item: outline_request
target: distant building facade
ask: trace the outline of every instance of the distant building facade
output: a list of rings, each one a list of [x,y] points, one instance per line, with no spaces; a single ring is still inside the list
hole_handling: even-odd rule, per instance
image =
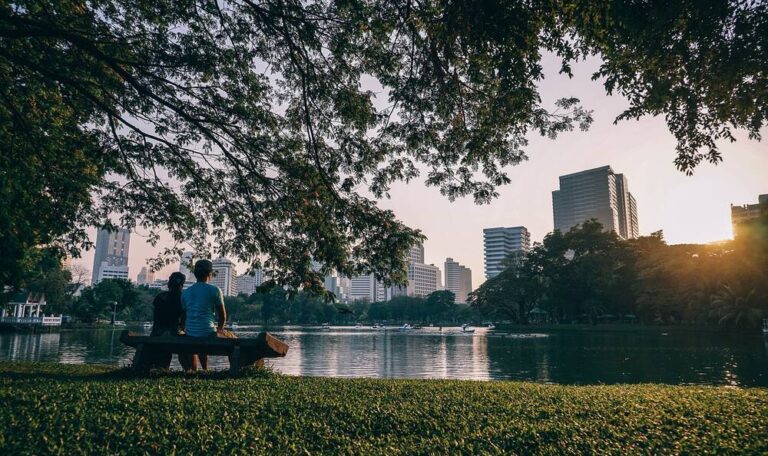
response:
[[[155,281],[155,273],[146,266],[142,268],[137,277],[137,285],[149,285]]]
[[[530,234],[525,226],[518,226],[516,227],[502,227],[488,228],[483,230],[484,238],[484,270],[486,279],[491,279],[500,273],[505,267],[505,260],[512,255],[516,253],[529,251],[531,245]]]
[[[128,280],[128,259],[130,244],[130,230],[119,228],[115,231],[109,231],[105,229],[98,229],[95,249],[91,283],[94,285],[105,279],[123,279]]]
[[[224,296],[236,296],[238,292],[237,289],[237,279],[235,265],[231,260],[222,257],[213,260],[213,267],[214,275],[210,282],[211,284],[220,288]]]
[[[408,277],[407,296],[425,297],[433,292],[442,289],[441,271],[439,267],[429,264],[409,262],[408,267]]]
[[[738,237],[740,233],[740,228],[744,223],[757,218],[764,214],[768,214],[768,194],[759,195],[757,204],[731,205],[731,218],[734,237]]]
[[[634,197],[629,191],[627,178],[622,174],[615,174],[610,166],[604,166],[559,177],[559,189],[552,192],[554,228],[564,233],[569,231],[573,227],[591,219],[597,219],[607,231],[613,231],[625,240],[639,237],[639,228],[637,202]]]
[[[378,302],[388,300],[386,288],[382,282],[376,280],[375,275],[371,273],[366,275],[355,276],[349,279],[349,300],[354,301],[361,300],[359,301]]]
[[[241,294],[250,295],[256,292],[257,287],[261,285],[264,281],[262,269],[255,269],[252,274],[245,274],[238,276],[236,280],[237,294]]]
[[[469,293],[472,291],[472,285],[471,270],[450,258],[447,258],[444,265],[445,281],[445,289],[454,293],[455,297],[455,303],[460,304],[466,304]]]
[[[185,287],[190,285],[196,282],[196,279],[193,273],[193,267],[194,255],[192,251],[186,251],[181,254],[180,261],[179,272],[185,275],[186,278]]]

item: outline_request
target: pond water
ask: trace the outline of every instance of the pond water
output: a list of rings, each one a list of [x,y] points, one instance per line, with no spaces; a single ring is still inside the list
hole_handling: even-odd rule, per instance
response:
[[[368,328],[333,327],[329,329],[305,327],[270,327],[269,331],[290,345],[288,357],[267,362],[275,369],[289,375],[392,378],[435,378],[485,380],[523,380],[547,383],[574,384],[655,383],[748,386],[768,386],[768,338],[760,335],[730,335],[717,333],[649,329],[613,331],[584,331],[566,330],[535,333],[501,333],[480,328],[473,334],[463,334],[459,328],[426,328],[404,332],[394,328],[379,330]],[[67,363],[101,363],[129,365],[134,350],[119,343],[120,330],[78,330],[44,334],[0,333],[0,360],[34,360]],[[242,337],[256,336],[261,327],[241,327],[236,333]],[[228,368],[226,357],[211,357],[211,366],[215,369]],[[179,368],[175,356],[172,367]]]

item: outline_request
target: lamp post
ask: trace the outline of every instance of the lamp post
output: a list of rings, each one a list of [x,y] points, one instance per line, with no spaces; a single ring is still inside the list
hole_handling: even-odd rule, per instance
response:
[[[112,323],[113,327],[115,325],[116,317],[116,311],[117,301],[112,301],[113,309]]]

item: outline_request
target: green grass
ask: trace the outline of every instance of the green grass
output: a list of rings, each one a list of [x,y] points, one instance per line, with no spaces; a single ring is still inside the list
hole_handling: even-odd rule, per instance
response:
[[[763,453],[768,451],[768,389],[645,385],[619,386],[559,386],[514,382],[496,382],[304,378],[260,374],[232,379],[221,375],[193,376],[174,374],[139,379],[109,367],[21,363],[0,363],[0,454],[160,454],[200,452],[227,454],[558,454],[567,453],[654,454],[675,453],[694,454]]]

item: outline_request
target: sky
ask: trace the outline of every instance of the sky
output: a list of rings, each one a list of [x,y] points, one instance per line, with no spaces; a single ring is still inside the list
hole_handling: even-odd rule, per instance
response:
[[[763,129],[764,142],[749,140],[745,132],[736,132],[737,143],[719,142],[724,161],[717,165],[702,162],[691,177],[677,171],[673,163],[676,142],[661,117],[649,117],[613,124],[614,120],[629,104],[619,95],[608,96],[600,82],[591,80],[591,75],[600,63],[596,58],[574,65],[572,79],[556,74],[559,66],[553,56],[545,56],[544,63],[546,78],[539,86],[544,106],[550,106],[555,99],[568,96],[579,97],[585,108],[593,110],[594,123],[587,132],[575,131],[561,134],[555,141],[532,134],[526,150],[529,160],[507,169],[511,184],[498,188],[500,196],[489,205],[476,205],[470,197],[451,202],[435,188],[424,186],[423,178],[393,185],[390,198],[378,201],[380,207],[393,210],[399,219],[407,225],[421,230],[428,238],[425,243],[425,261],[443,268],[447,256],[472,269],[473,288],[483,282],[483,228],[502,226],[526,226],[533,241],[541,241],[553,228],[551,192],[558,188],[558,176],[607,165],[628,178],[629,190],[637,200],[640,234],[645,235],[662,229],[668,243],[704,243],[732,238],[730,219],[730,204],[756,203],[759,194],[768,193],[768,128]],[[133,233],[129,257],[130,278],[134,279],[146,261],[160,250],[145,243],[141,233]],[[94,251],[89,251],[74,263],[91,270]],[[164,279],[179,266],[170,266],[155,275]]]

